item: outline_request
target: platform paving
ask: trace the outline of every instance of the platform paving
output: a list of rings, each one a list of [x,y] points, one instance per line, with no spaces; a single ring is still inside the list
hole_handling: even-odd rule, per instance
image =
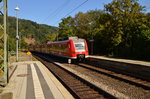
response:
[[[67,90],[55,77],[41,62],[37,61],[33,61],[32,62],[31,57],[28,58],[31,58],[27,61],[16,62],[12,62],[11,65],[13,68],[10,75],[9,76],[9,82],[7,86],[3,89],[3,91],[0,96],[0,99],[73,99],[73,97]],[[26,56],[25,60],[27,60],[27,56],[24,53],[22,57]]]
[[[150,67],[150,62],[143,61],[135,60],[126,59],[112,58],[102,56],[98,56],[90,55],[89,58],[94,58],[106,60],[119,62],[132,64],[139,65],[146,66]]]

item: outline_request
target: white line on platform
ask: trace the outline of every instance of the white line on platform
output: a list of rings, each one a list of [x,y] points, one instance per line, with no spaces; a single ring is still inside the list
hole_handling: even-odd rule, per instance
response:
[[[34,88],[35,94],[35,99],[45,99],[42,88],[41,87],[41,86],[37,73],[33,64],[31,64],[32,75],[33,79]]]

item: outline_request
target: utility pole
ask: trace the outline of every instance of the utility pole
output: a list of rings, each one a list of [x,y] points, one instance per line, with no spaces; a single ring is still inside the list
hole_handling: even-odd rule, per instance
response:
[[[2,7],[0,7],[0,14],[3,18],[3,24],[0,24],[0,28],[3,32],[4,33],[0,34],[0,49],[1,47],[0,54],[0,72],[4,71],[3,72],[3,81],[2,79],[3,83],[3,86],[6,86],[8,82],[8,53],[7,46],[8,48],[7,39],[7,9],[8,11],[7,4],[7,0],[0,0],[0,3],[4,3],[2,5]]]

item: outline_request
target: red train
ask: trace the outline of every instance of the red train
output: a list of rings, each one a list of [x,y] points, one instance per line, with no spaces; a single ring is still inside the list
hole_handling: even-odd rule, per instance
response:
[[[50,54],[63,57],[71,59],[76,59],[81,61],[82,60],[88,57],[88,47],[86,41],[87,40],[76,38],[72,39],[62,41],[52,42],[47,44],[33,45],[29,47],[29,50],[32,52],[37,52]]]

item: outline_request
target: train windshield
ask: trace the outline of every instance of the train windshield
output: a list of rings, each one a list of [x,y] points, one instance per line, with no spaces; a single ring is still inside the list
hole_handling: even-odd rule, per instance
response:
[[[83,51],[85,51],[85,46],[84,42],[74,42],[76,52]]]

